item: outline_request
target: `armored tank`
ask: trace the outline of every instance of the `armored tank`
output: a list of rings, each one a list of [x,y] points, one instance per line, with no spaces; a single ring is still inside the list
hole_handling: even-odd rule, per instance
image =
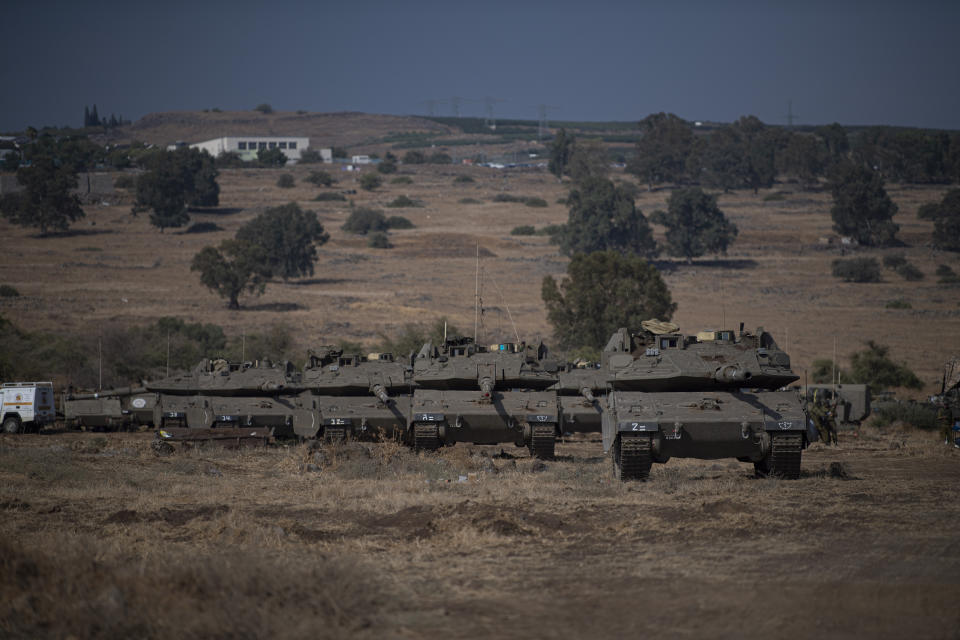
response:
[[[710,459],[732,457],[753,463],[758,474],[799,477],[802,451],[808,442],[803,404],[796,392],[774,390],[797,379],[790,369],[788,356],[778,348],[771,335],[759,328],[755,334],[729,331],[705,332],[695,336],[685,336],[671,323],[644,322],[642,331],[634,334],[623,328],[614,333],[602,355],[610,390],[605,401],[602,427],[604,451],[611,453],[615,468],[621,480],[646,479],[654,462],[666,463],[671,456]]]
[[[165,437],[174,440],[179,438],[202,439],[196,431],[186,434],[183,429],[198,430],[228,429],[248,434],[252,438],[258,439],[275,435],[292,435],[300,431],[310,432],[319,422],[316,411],[299,397],[302,390],[300,384],[301,374],[289,361],[276,365],[268,361],[230,363],[223,359],[203,359],[191,372],[144,384],[146,388],[160,395],[154,410],[154,423]],[[213,440],[217,434],[209,434]]]
[[[557,367],[557,382],[551,389],[557,390],[562,419],[561,429],[564,433],[577,432],[600,432],[603,404],[607,389],[606,375],[599,365],[583,361],[578,362],[562,364]]]
[[[413,370],[409,363],[397,362],[391,353],[371,353],[365,356],[344,354],[342,350],[332,347],[323,347],[315,352],[311,352],[297,387],[305,391],[298,399],[318,412],[319,422],[313,434],[298,429],[298,435],[309,437],[319,435],[329,441],[340,440],[349,437],[366,437],[402,435],[406,432],[411,409],[413,378]]]
[[[107,429],[117,429],[152,424],[158,395],[142,387],[122,387],[98,392],[82,393],[68,392],[64,394],[62,402],[65,421],[69,425],[75,427],[89,427]]]
[[[468,336],[448,339],[439,347],[428,342],[420,349],[413,363],[416,388],[413,395],[412,418],[408,439],[416,449],[433,449],[458,442],[493,444],[511,442],[520,447],[527,446],[533,456],[552,459],[560,414],[557,391],[548,389],[557,383],[556,373],[543,366],[548,352],[544,345],[530,346],[523,343],[499,343],[488,348],[477,345]]]

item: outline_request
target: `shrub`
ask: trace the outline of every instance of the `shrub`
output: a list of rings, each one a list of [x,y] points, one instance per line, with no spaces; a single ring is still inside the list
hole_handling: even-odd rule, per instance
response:
[[[526,199],[521,196],[517,196],[509,194],[503,193],[499,193],[494,196],[492,200],[494,202],[522,202]]]
[[[475,181],[471,176],[467,175],[460,175],[453,179],[453,184],[461,184],[474,183]]]
[[[397,172],[397,166],[396,162],[389,160],[385,160],[378,163],[377,167],[377,171],[382,174],[391,174]]]
[[[116,178],[114,182],[114,187],[121,189],[131,189],[136,188],[136,179],[132,176],[124,174]]]
[[[384,214],[380,211],[375,209],[363,207],[360,207],[353,210],[341,228],[346,232],[363,235],[374,232],[387,230],[387,223]]]
[[[346,201],[346,197],[342,194],[334,192],[323,192],[314,197],[313,201]]]
[[[938,278],[938,282],[942,284],[950,284],[960,282],[960,279],[950,266],[942,264],[936,268],[936,274]]]
[[[239,154],[238,152],[228,151],[222,153],[215,158],[214,163],[217,168],[237,168],[245,166],[246,164]]]
[[[563,225],[551,224],[543,227],[536,231],[536,235],[555,236],[563,230]]]
[[[448,154],[441,152],[436,152],[431,154],[428,160],[429,164],[452,164],[452,158]]]
[[[382,178],[374,173],[368,173],[361,176],[359,180],[360,187],[365,190],[371,191],[376,189],[382,185]]]
[[[307,149],[301,152],[299,163],[304,164],[308,164],[323,163],[324,161],[323,157],[319,151],[312,149]]]
[[[295,180],[293,175],[289,173],[286,173],[279,176],[276,185],[281,188],[291,188],[295,186]]]
[[[390,184],[406,185],[413,184],[413,180],[407,176],[398,176],[391,179]]]
[[[522,225],[513,228],[510,233],[510,235],[520,236],[521,235],[533,235],[537,232],[534,227],[530,225]]]
[[[331,148],[331,154],[333,158],[342,158],[344,159],[348,157],[346,149],[341,147],[335,146]]]
[[[861,283],[870,282],[881,282],[881,277],[880,266],[876,258],[862,258],[837,259],[832,262],[832,272],[835,277],[842,278],[844,281]]]
[[[368,240],[368,247],[382,249],[392,248],[392,246],[386,233],[381,231],[370,233]]]
[[[458,201],[459,204],[482,204],[482,201],[474,198],[467,197],[459,200]]]
[[[394,215],[396,216],[391,216],[386,219],[386,224],[389,229],[410,229],[416,226],[406,217]]]
[[[205,233],[209,232],[222,231],[223,228],[212,222],[197,222],[189,227],[184,233]]]
[[[901,255],[888,255],[883,257],[883,266],[887,268],[896,270],[903,265],[907,264],[907,261],[905,257]]]
[[[912,305],[908,302],[901,299],[888,301],[885,305],[885,308],[890,309],[912,309]]]
[[[938,428],[937,417],[937,410],[932,404],[911,402],[896,402],[896,403],[880,407],[873,413],[873,421],[875,426],[882,427],[898,421],[922,430],[934,430]]]
[[[524,199],[524,204],[529,207],[547,207],[548,203],[544,199],[537,197],[529,197]]]
[[[786,199],[786,198],[783,192],[773,192],[765,195],[762,199],[765,203],[766,202],[782,201]]]
[[[13,286],[4,284],[5,285],[0,285],[0,297],[8,298],[9,297],[19,297],[20,295],[19,291]]]
[[[906,262],[896,269],[896,272],[907,281],[918,281],[924,279],[924,274],[914,265],[908,262]]]
[[[422,164],[426,162],[426,157],[423,152],[412,150],[414,151],[409,151],[404,155],[403,160],[403,164]]]
[[[267,103],[261,103],[254,108],[254,110],[266,115],[273,113],[272,106]]]
[[[331,187],[336,181],[328,172],[320,170],[321,171],[312,171],[305,180],[314,185],[320,187]]]
[[[422,206],[422,204],[404,195],[398,196],[392,201],[385,206],[393,208],[416,207]]]

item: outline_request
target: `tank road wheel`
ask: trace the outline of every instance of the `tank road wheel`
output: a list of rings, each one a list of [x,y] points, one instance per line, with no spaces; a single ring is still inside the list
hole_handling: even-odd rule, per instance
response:
[[[330,426],[324,428],[324,440],[327,444],[342,443],[346,441],[346,431],[344,427],[328,427]]]
[[[3,420],[2,427],[3,432],[11,434],[15,434],[19,432],[21,427],[20,420],[15,416],[9,416]]]
[[[640,480],[645,480],[649,477],[649,473],[652,465],[651,436],[644,433],[620,432],[614,447],[614,466],[618,477],[621,481]]]
[[[772,434],[770,451],[764,459],[754,463],[757,476],[774,476],[789,479],[797,479],[800,475],[802,448],[802,433],[778,433]]]
[[[435,450],[440,448],[441,444],[439,434],[439,425],[436,423],[429,422],[427,423],[414,423],[413,430],[413,444],[415,450]]]
[[[555,427],[551,424],[537,424],[532,426],[531,439],[528,448],[532,457],[543,459],[553,459],[555,451]]]

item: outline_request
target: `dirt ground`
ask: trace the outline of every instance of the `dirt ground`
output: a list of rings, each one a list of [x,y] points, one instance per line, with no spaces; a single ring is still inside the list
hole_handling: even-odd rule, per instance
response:
[[[956,638],[960,632],[960,554],[959,451],[937,443],[929,432],[866,429],[842,433],[839,448],[815,445],[805,452],[800,480],[755,479],[751,465],[732,461],[675,460],[655,467],[649,482],[620,485],[592,434],[557,444],[557,461],[533,461],[523,449],[461,445],[419,456],[393,443],[330,446],[280,445],[258,450],[194,450],[158,458],[150,449],[151,434],[59,433],[0,438],[0,636],[15,638],[52,637],[622,637],[636,634],[669,637],[791,637]]]

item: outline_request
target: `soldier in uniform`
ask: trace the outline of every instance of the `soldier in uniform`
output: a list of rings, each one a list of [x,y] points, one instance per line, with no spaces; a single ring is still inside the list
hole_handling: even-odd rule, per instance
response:
[[[824,420],[829,439],[828,444],[838,445],[838,410],[839,400],[838,396],[834,396],[831,402],[825,408],[825,415]]]
[[[826,425],[827,413],[823,404],[822,398],[818,397],[818,390],[815,390],[812,400],[809,406],[808,412],[819,434],[821,441],[828,445],[830,444],[830,435]]]

